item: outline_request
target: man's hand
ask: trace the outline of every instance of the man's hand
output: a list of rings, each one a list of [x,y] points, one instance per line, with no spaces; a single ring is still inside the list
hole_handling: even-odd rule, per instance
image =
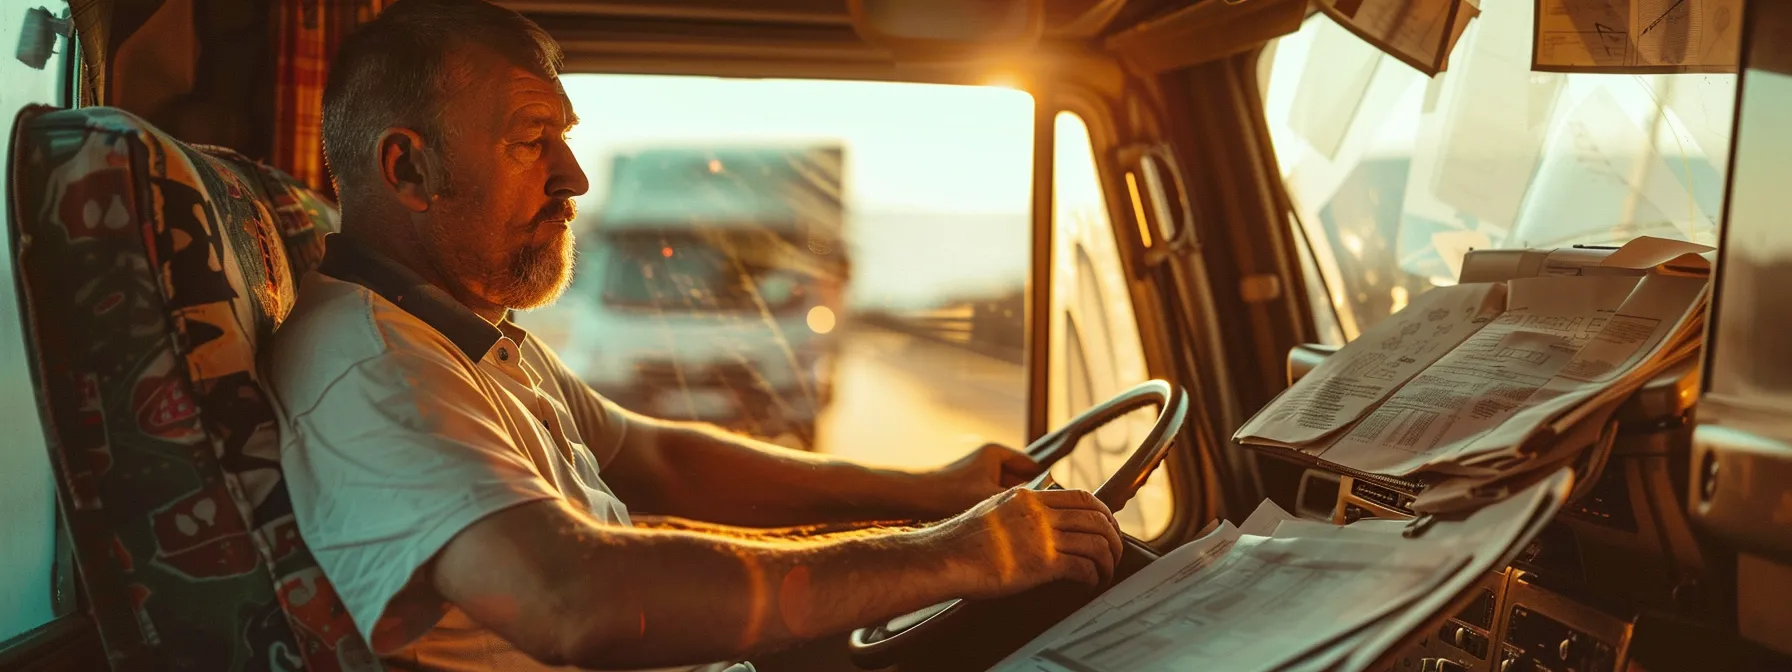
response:
[[[1086,490],[1033,490],[1014,488],[989,498],[968,511],[929,530],[947,560],[947,571],[957,576],[953,583],[967,587],[964,598],[985,599],[1010,595],[1057,580],[1068,580],[1094,586],[1105,585],[1112,577],[1123,549],[1119,528],[1109,509]]]
[[[1025,454],[998,444],[988,443],[962,458],[928,475],[927,483],[916,491],[938,508],[937,514],[943,516],[959,513],[1009,488],[1025,483],[1040,473],[1044,469]]]

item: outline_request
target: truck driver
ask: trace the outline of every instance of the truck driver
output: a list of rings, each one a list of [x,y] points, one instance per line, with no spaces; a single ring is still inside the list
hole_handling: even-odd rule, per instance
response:
[[[551,303],[568,283],[572,264],[573,199],[589,186],[564,136],[577,120],[557,77],[562,52],[537,25],[511,11],[477,0],[399,0],[342,44],[324,93],[324,143],[341,204],[342,231],[330,237],[323,266],[303,281],[296,308],[274,339],[266,366],[281,412],[283,462],[301,532],[375,653],[396,669],[523,670],[565,665],[606,669],[699,664],[748,656],[886,619],[948,598],[994,598],[1055,580],[1106,582],[1121,552],[1120,536],[1110,512],[1087,492],[1010,490],[1039,469],[1022,454],[993,445],[929,474],[883,470],[784,449],[697,426],[653,420],[626,412],[589,390],[547,347],[506,319],[510,311]],[[943,520],[934,524],[796,539],[769,538],[736,529],[890,519]],[[713,523],[709,530],[644,529],[630,524],[631,510]]]

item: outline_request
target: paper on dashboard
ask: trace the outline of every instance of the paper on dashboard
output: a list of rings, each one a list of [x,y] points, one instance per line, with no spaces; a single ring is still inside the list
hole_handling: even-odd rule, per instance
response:
[[[1588,72],[1620,74],[1709,72],[1714,73],[1735,73],[1739,64],[1743,0],[1539,0],[1533,35],[1533,70],[1559,72]]]
[[[1270,536],[1282,522],[1296,518],[1266,498],[1239,527],[1223,520],[1213,531],[1166,554],[1102,594],[1006,658],[996,668],[1001,669],[1029,658],[1054,641],[1094,628],[1102,627],[1116,620],[1129,605],[1142,601],[1151,601],[1183,584],[1194,574],[1207,567],[1230,550],[1237,541],[1247,535],[1262,537]]]
[[[1128,604],[1159,599],[1166,593],[1228,552],[1239,539],[1250,536],[1267,537],[1285,522],[1297,519],[1266,498],[1237,528],[1226,521],[1213,533],[1196,542],[1184,545],[1138,572],[1127,581],[1106,592],[1091,603],[1097,609],[1090,609],[1086,621],[1076,628],[1077,632],[1103,626],[1115,619]]]
[[[1410,505],[1415,511],[1437,513],[1471,509],[1508,492],[1512,484],[1526,481],[1526,472],[1552,468],[1574,461],[1583,451],[1600,443],[1608,422],[1627,398],[1649,381],[1676,367],[1688,367],[1695,360],[1702,331],[1699,316],[1705,305],[1706,284],[1702,278],[1651,275],[1643,278],[1614,318],[1562,371],[1528,400],[1525,407],[1462,451],[1456,463],[1433,465],[1438,472],[1462,475],[1425,489]]]
[[[1611,252],[1598,262],[1601,267],[1659,271],[1679,274],[1708,275],[1712,265],[1713,247],[1685,241],[1646,236],[1637,239]]]
[[[1399,539],[1376,536],[1318,538],[1245,536],[1218,561],[1159,599],[1135,601],[1121,617],[1049,644],[1025,660],[999,669],[1062,672],[1103,672],[1199,669],[1274,670],[1395,612],[1453,574],[1469,557],[1459,550],[1439,545],[1419,547],[1399,544]]]
[[[1379,322],[1357,339],[1362,345],[1340,349],[1252,417],[1235,435],[1236,440],[1298,448],[1306,447],[1351,425],[1400,387],[1498,316],[1506,301],[1506,286],[1488,283],[1437,288],[1419,295],[1404,310]]]
[[[1506,311],[1413,378],[1360,422],[1318,453],[1327,461],[1360,470],[1391,474],[1409,474],[1428,464],[1456,460],[1481,436],[1503,426],[1602,332],[1640,280],[1633,276],[1574,277],[1519,278],[1510,282]]]
[[[1458,520],[1440,520],[1414,539],[1402,535],[1402,521],[1366,520],[1343,527],[1296,519],[1285,514],[1252,517],[1258,522],[1277,519],[1269,537],[1218,532],[1158,561],[1109,593],[1124,597],[1123,606],[1092,622],[1082,610],[993,668],[1010,672],[1200,669],[1362,670],[1432,619],[1488,572],[1505,565],[1538,533],[1564,501],[1574,481],[1572,471],[1564,469],[1543,477],[1517,494]],[[1120,590],[1156,571],[1155,590]],[[1187,558],[1206,554],[1210,559],[1191,572]],[[1225,537],[1234,540],[1225,551],[1214,551]]]
[[[1550,431],[1561,433],[1598,407],[1624,399],[1650,379],[1698,352],[1703,333],[1703,312],[1708,301],[1709,283],[1705,278],[1653,275],[1645,277],[1610,324],[1559,376],[1537,394],[1539,401],[1563,410],[1560,415],[1541,410],[1538,415],[1549,418]]]
[[[1442,521],[1432,525],[1424,535],[1411,541],[1465,549],[1471,553],[1470,559],[1454,574],[1398,614],[1376,625],[1371,636],[1350,651],[1349,659],[1337,667],[1347,670],[1366,670],[1417,629],[1442,618],[1444,611],[1487,573],[1509,565],[1526,545],[1539,534],[1565,503],[1575,481],[1573,469],[1563,468],[1543,477],[1517,494],[1477,511],[1460,521]]]
[[[1465,454],[1489,454],[1534,445],[1538,432],[1561,434],[1586,417],[1621,400],[1666,368],[1683,358],[1677,350],[1700,335],[1698,313],[1704,308],[1708,282],[1705,278],[1664,275],[1642,276],[1617,310],[1553,377],[1526,400],[1523,409],[1476,440]]]
[[[1283,665],[1280,672],[1319,672],[1329,670],[1368,670],[1415,631],[1441,617],[1441,612],[1489,572],[1505,566],[1548,524],[1573,489],[1574,472],[1561,468],[1541,477],[1460,520],[1440,520],[1417,538],[1401,539],[1405,521],[1367,519],[1341,528],[1298,520],[1281,524],[1275,536],[1336,537],[1361,538],[1373,535],[1417,547],[1448,547],[1466,551],[1470,558],[1438,586],[1392,614]]]
[[[1574,247],[1549,250],[1532,249],[1522,250],[1478,249],[1465,254],[1458,278],[1460,283],[1503,282],[1517,278],[1550,275],[1572,276],[1623,273],[1638,275],[1649,273],[1708,276],[1714,260],[1712,247],[1684,241],[1645,236],[1636,239],[1619,248],[1603,247]]]

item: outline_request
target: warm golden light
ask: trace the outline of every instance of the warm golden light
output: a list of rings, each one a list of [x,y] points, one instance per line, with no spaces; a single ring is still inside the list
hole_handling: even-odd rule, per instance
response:
[[[1004,72],[998,72],[990,76],[984,83],[987,86],[1023,91],[1025,90],[1021,82],[1020,78],[1012,73]]]
[[[721,173],[723,170],[723,164],[717,159],[711,159],[708,163],[708,170],[712,173]]]
[[[997,517],[991,517],[989,531],[996,552],[995,562],[1001,584],[1008,584],[1014,579],[1018,564],[1013,544],[1001,518]]]
[[[807,566],[799,565],[788,570],[779,587],[779,614],[786,629],[792,633],[802,637],[814,637],[823,634],[812,624],[815,598],[811,584],[810,571]]]
[[[1126,172],[1125,177],[1135,218],[1141,239],[1142,245],[1148,248],[1152,244],[1142,197],[1135,174],[1131,172]]]
[[[736,647],[744,650],[750,648],[760,640],[773,610],[778,608],[771,599],[771,588],[767,579],[765,569],[754,554],[743,549],[736,549],[733,554],[742,562],[750,592],[750,607],[747,621],[744,625]]]
[[[828,334],[836,327],[836,318],[832,310],[825,306],[815,306],[807,313],[806,320],[808,326],[815,334]]]

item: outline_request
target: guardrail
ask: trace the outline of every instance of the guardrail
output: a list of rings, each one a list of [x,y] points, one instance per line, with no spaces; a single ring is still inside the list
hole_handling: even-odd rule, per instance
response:
[[[882,312],[867,312],[856,315],[854,319],[860,323],[960,348],[1015,364],[1025,364],[1024,327],[1010,315],[1003,315],[994,311],[1013,309],[997,306],[992,310],[985,308],[984,304],[966,304],[926,312],[897,314]]]

